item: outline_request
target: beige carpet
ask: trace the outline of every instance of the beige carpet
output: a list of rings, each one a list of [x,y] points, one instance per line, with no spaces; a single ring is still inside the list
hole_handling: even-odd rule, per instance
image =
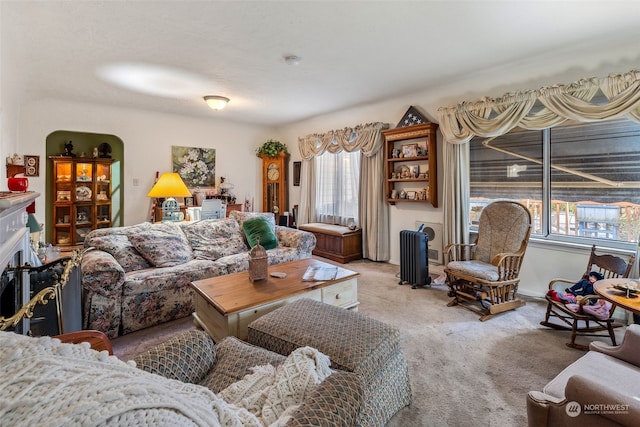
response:
[[[541,300],[526,298],[527,305],[514,311],[504,313],[484,322],[479,322],[477,314],[460,307],[446,307],[448,300],[446,286],[413,289],[408,285],[398,285],[398,266],[364,260],[350,263],[346,266],[361,273],[359,284],[359,312],[397,326],[401,331],[404,350],[409,366],[413,396],[413,403],[396,414],[388,425],[393,427],[428,426],[526,426],[526,393],[530,390],[538,390],[565,367],[581,356],[583,352],[565,347],[569,333],[551,330],[538,325],[544,316],[545,304]],[[115,354],[126,360],[174,334],[193,326],[191,319],[187,318],[121,337],[113,341]],[[431,266],[431,273],[437,275],[442,269]],[[616,332],[622,338],[622,328]]]

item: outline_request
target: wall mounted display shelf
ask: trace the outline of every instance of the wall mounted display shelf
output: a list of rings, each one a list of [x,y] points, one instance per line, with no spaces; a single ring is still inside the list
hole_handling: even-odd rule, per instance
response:
[[[400,202],[431,203],[433,207],[438,207],[437,180],[437,166],[436,133],[438,125],[434,123],[426,123],[417,125],[396,128],[383,131],[385,142],[385,198],[389,204],[394,205]]]

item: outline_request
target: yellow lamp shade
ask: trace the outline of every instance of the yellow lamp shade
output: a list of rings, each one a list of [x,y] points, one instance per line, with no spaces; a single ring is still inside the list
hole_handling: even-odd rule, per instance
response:
[[[190,197],[191,193],[178,173],[163,173],[159,179],[148,194],[148,197],[162,198],[175,197]]]

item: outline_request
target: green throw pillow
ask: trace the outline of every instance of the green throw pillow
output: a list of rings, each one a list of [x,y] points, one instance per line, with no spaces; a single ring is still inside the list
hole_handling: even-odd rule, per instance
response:
[[[243,224],[243,230],[244,232],[250,247],[254,247],[258,243],[258,239],[261,246],[262,246],[267,250],[276,248],[278,244],[277,238],[266,218],[262,217],[254,217],[256,218],[247,219]]]

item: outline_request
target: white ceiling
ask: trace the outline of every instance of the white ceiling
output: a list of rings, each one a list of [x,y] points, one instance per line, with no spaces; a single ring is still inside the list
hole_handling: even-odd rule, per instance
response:
[[[195,116],[205,116],[272,125],[285,124],[321,114],[432,88],[511,67],[543,63],[549,72],[565,71],[567,62],[588,70],[599,61],[611,61],[611,47],[639,41],[640,4],[634,1],[380,1],[96,1],[0,1],[1,47],[12,60],[11,67],[21,67],[30,95],[119,106]],[[173,68],[198,76],[206,82],[195,91],[170,83],[180,94],[162,97],[131,91],[99,79],[97,69],[114,62],[133,62]],[[203,95],[223,95],[232,99],[227,108],[219,112],[210,111],[202,99]],[[282,56],[294,54],[301,58],[300,65],[285,65]],[[634,60],[639,59],[640,49],[626,53]],[[534,76],[512,75],[514,83]]]

